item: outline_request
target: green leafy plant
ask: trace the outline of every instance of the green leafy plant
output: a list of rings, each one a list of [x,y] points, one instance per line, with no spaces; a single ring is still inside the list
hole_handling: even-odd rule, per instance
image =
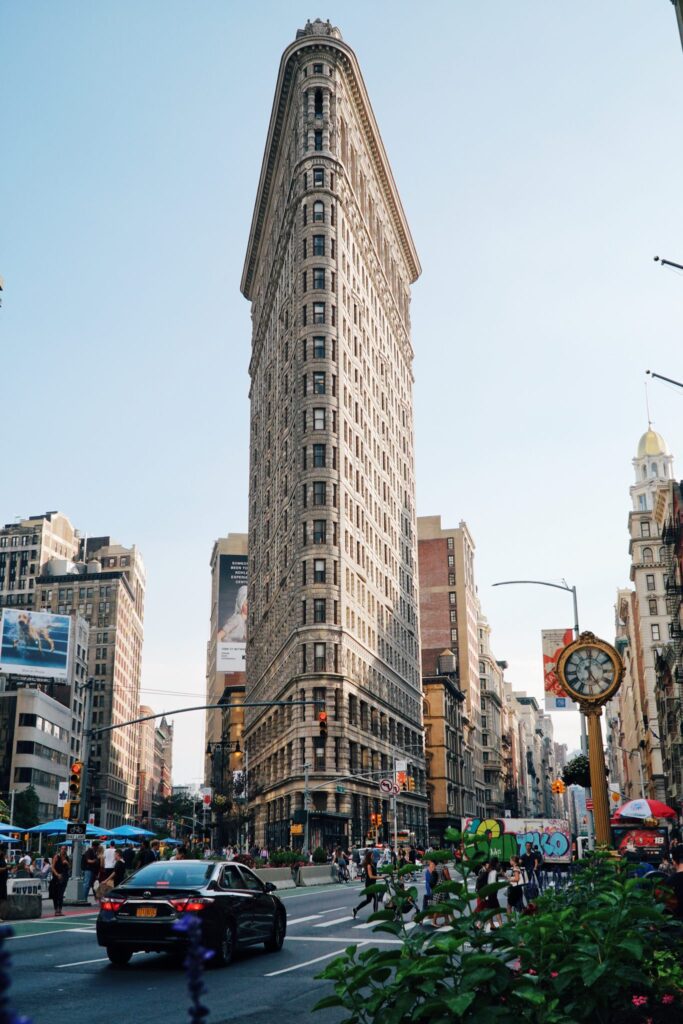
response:
[[[314,848],[312,855],[314,865],[315,864],[325,864],[327,861],[327,856],[325,851],[321,846]]]
[[[676,966],[683,953],[683,930],[656,901],[651,884],[629,876],[628,865],[602,855],[579,867],[569,887],[550,890],[536,901],[537,913],[521,915],[494,931],[491,927],[494,910],[473,913],[473,877],[483,856],[475,850],[461,868],[451,867],[451,880],[437,887],[434,893],[448,898],[415,915],[420,926],[408,931],[404,924],[405,903],[417,901],[417,889],[403,887],[403,877],[410,868],[385,876],[365,892],[389,892],[393,908],[375,913],[376,929],[401,939],[400,945],[348,949],[328,965],[319,977],[332,982],[333,992],[319,1002],[316,1008],[341,1007],[346,1011],[345,1024],[411,1024],[422,1021],[437,1024],[456,1021],[553,1024],[672,1024],[683,1015],[683,996]],[[479,890],[483,898],[508,884],[504,882]],[[456,843],[461,837],[452,830],[446,840]],[[438,930],[428,924],[445,922]]]
[[[570,760],[565,766],[562,771],[562,779],[568,785],[577,785],[586,788],[590,787],[590,766],[588,757],[583,754],[579,754]]]

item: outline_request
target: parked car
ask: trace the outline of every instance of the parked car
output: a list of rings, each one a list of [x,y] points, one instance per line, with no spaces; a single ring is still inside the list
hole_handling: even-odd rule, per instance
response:
[[[105,947],[110,961],[117,966],[125,966],[136,951],[182,953],[187,940],[185,932],[174,930],[174,924],[186,914],[196,914],[202,922],[202,943],[214,953],[213,962],[224,966],[231,961],[237,948],[263,943],[268,951],[275,952],[281,949],[285,938],[287,921],[285,906],[274,893],[275,884],[262,882],[254,871],[242,864],[206,861],[179,860],[153,863],[142,868],[117,887],[103,900],[97,922],[98,944]]]

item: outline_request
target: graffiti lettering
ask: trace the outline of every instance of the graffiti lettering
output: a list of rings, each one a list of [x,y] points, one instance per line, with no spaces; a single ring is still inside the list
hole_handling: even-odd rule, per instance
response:
[[[519,855],[525,854],[526,843],[531,843],[532,847],[537,846],[546,860],[565,859],[569,853],[570,845],[568,835],[560,831],[546,832],[533,831],[535,832],[517,833],[516,837]]]
[[[462,829],[465,836],[475,840],[477,847],[491,855],[507,861],[513,855],[525,853],[527,842],[537,847],[541,852],[545,861],[549,863],[569,862],[571,854],[571,835],[568,822],[561,819],[497,819],[465,818]]]

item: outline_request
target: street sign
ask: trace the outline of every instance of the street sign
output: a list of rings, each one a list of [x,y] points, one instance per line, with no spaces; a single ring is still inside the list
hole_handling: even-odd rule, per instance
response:
[[[203,805],[207,809],[211,807],[212,801],[212,787],[200,787],[200,793],[201,801]]]
[[[395,770],[398,772],[407,772],[407,760],[397,760],[395,763]]]
[[[336,785],[335,790],[337,794],[345,794],[346,790],[344,786],[342,785]]]
[[[398,782],[393,782],[392,785],[392,791],[393,795],[398,796],[401,791],[401,787]]]
[[[388,779],[381,779],[379,783],[379,787],[381,792],[387,794],[391,794],[393,791],[394,784],[392,780]]]
[[[66,835],[71,836],[86,836],[86,824],[81,822],[68,822],[66,826]]]
[[[57,802],[57,807],[61,809],[64,807],[68,799],[68,781],[66,780],[60,782],[58,787]]]
[[[590,811],[593,811],[594,807],[594,802],[592,798],[587,798],[586,801],[586,809]]]

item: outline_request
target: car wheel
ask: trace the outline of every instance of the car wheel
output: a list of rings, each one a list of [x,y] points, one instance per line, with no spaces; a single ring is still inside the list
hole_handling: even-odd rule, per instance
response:
[[[268,952],[276,952],[280,951],[283,945],[286,931],[286,922],[283,914],[281,912],[276,914],[273,925],[271,937],[264,943],[265,947]]]
[[[132,951],[116,946],[109,946],[107,949],[107,955],[110,961],[114,966],[123,967],[129,963],[132,956]]]
[[[227,924],[221,938],[214,951],[213,963],[218,966],[228,966],[234,957],[236,944],[234,926],[230,924]]]

